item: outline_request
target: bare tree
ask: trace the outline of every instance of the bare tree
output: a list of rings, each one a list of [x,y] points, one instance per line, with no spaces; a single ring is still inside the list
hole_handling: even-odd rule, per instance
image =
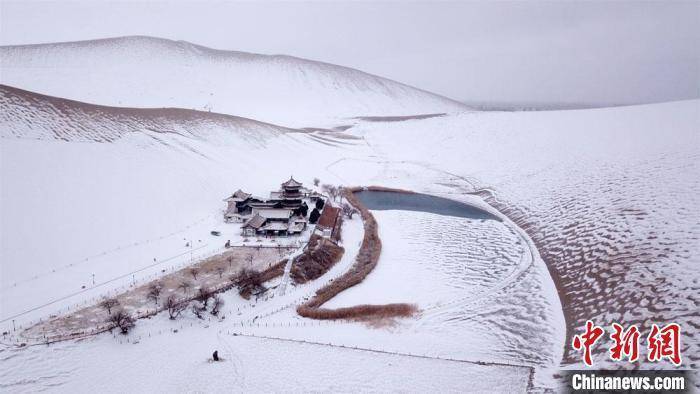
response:
[[[225,303],[223,299],[218,295],[214,295],[212,303],[212,308],[210,312],[211,314],[217,316],[221,308]]]
[[[193,267],[189,269],[189,273],[193,276],[194,280],[197,280],[197,276],[199,272],[199,269],[195,267]]]
[[[227,260],[229,265],[229,269],[233,268],[232,267],[232,264],[233,258],[234,257],[231,256],[227,257]]]
[[[154,300],[154,302],[157,306],[158,302],[158,299],[162,291],[162,284],[158,283],[153,283],[149,288],[148,294],[147,295],[148,299]]]
[[[171,320],[175,320],[187,307],[189,303],[187,302],[178,302],[174,296],[171,296],[166,299],[165,305],[168,310],[169,316]]]
[[[334,186],[329,184],[325,184],[321,186],[322,190],[323,191],[334,201],[335,201],[338,191],[337,187]]]
[[[356,209],[351,205],[347,203],[343,203],[341,206],[341,210],[344,216],[345,215],[348,219],[352,219],[352,218],[354,214],[358,213],[357,209]]]
[[[188,293],[190,288],[192,288],[192,284],[191,282],[186,280],[182,280],[179,285],[178,288],[182,289],[185,294],[187,294]]]
[[[314,186],[316,186],[316,188],[319,184],[320,183],[320,179],[318,178],[314,178],[313,181]]]
[[[111,309],[119,305],[119,301],[117,299],[113,298],[108,298],[103,300],[100,304],[101,307],[106,310],[111,316]]]
[[[340,185],[336,188],[336,197],[340,198],[340,201],[342,201],[342,199],[344,192],[344,186]]]
[[[129,330],[135,326],[135,321],[132,316],[123,310],[118,310],[107,319],[107,322],[113,324],[113,327],[118,327],[122,334],[127,334]]]
[[[209,298],[211,298],[212,294],[213,293],[209,290],[205,288],[200,288],[198,294],[195,299],[200,302],[202,303],[204,310],[207,307]]]

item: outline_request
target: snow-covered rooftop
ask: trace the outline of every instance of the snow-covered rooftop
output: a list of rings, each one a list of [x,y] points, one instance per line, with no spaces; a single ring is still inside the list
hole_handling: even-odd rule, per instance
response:
[[[257,208],[253,211],[259,215],[266,219],[287,219],[291,217],[292,213],[292,209],[280,208]]]

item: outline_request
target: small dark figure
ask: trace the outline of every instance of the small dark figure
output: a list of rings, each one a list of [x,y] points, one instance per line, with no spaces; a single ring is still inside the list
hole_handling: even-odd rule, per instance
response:
[[[216,350],[215,352],[214,350],[213,356],[213,360],[216,361],[220,361],[219,358],[218,354],[218,350]]]
[[[227,241],[225,244],[225,248],[230,248],[231,246],[231,242],[232,241],[228,240]]]

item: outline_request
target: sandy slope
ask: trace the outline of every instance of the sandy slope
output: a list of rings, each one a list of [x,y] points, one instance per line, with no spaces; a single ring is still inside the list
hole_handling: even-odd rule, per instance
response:
[[[4,109],[0,116],[3,127],[0,134],[4,138],[47,139],[84,142],[112,142],[130,133],[140,133],[147,132],[155,135],[169,133],[190,138],[205,139],[211,142],[225,140],[227,135],[234,135],[251,143],[263,143],[266,138],[289,132],[300,131],[235,116],[175,108],[152,108],[144,109],[101,106],[44,95],[0,84],[0,106]]]
[[[467,108],[460,103],[383,78],[349,68],[282,55],[268,56],[241,52],[216,50],[184,42],[147,37],[124,37],[108,39],[65,43],[0,47],[1,69],[0,83],[50,95],[97,104],[122,107],[173,107],[215,111],[293,127],[320,126],[326,121],[347,117],[369,115],[411,115],[429,113],[463,111]]]

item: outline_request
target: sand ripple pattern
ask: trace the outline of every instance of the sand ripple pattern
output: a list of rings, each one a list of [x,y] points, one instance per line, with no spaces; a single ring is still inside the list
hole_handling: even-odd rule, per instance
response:
[[[381,233],[389,225],[395,232],[385,243],[387,252],[391,253],[391,259],[400,259],[402,264],[417,266],[416,273],[431,283],[429,303],[419,305],[423,312],[413,328],[418,332],[433,332],[438,338],[469,334],[480,336],[476,341],[490,344],[467,349],[471,356],[479,359],[508,361],[528,365],[548,365],[557,359],[558,342],[551,323],[552,305],[544,295],[545,291],[542,281],[549,274],[541,271],[543,267],[533,264],[527,246],[515,231],[503,223],[495,220],[468,219],[405,211],[385,211],[377,213]]]

